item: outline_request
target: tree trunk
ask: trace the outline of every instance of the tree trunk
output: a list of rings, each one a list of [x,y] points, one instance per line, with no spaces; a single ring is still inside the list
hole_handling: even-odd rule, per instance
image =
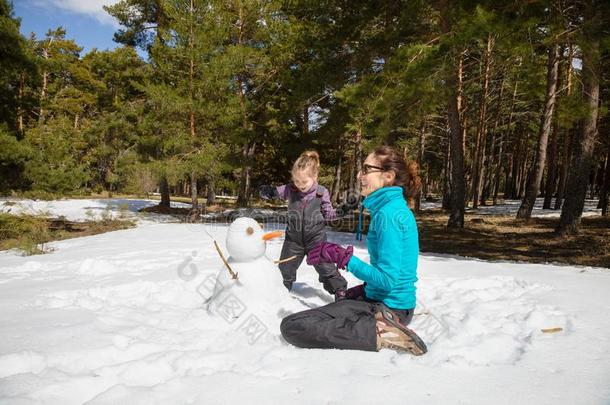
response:
[[[19,137],[23,137],[24,133],[24,111],[23,102],[25,90],[25,74],[21,72],[19,80],[18,96],[17,113],[17,130],[19,134]]]
[[[576,234],[578,230],[584,206],[586,190],[593,156],[596,129],[599,107],[600,54],[599,50],[600,44],[599,29],[601,25],[600,13],[596,13],[594,0],[590,0],[586,7],[583,32],[582,57],[582,76],[584,97],[589,113],[584,121],[572,162],[569,178],[567,184],[569,192],[566,196],[557,231],[559,235]]]
[[[447,131],[446,147],[443,164],[444,163],[443,169],[444,174],[443,179],[443,189],[442,208],[448,210],[451,208],[451,158],[450,146],[451,144],[450,133],[448,129]]]
[[[559,135],[559,130],[556,121],[553,126],[553,130],[551,136],[551,141],[548,156],[549,160],[546,185],[544,193],[543,209],[551,209],[552,199],[556,189],[557,183],[557,139]]]
[[[426,122],[424,117],[420,131],[418,146],[417,161],[418,166],[421,168],[423,167],[423,157],[425,149],[425,142]],[[419,213],[421,206],[422,189],[418,193],[415,197],[414,206],[414,211]],[[427,182],[427,178],[424,183],[425,185]]]
[[[160,187],[161,200],[159,205],[166,208],[170,209],[170,195],[168,183],[166,178],[164,177],[163,177],[160,182],[159,189]]]
[[[360,189],[357,178],[358,174],[362,169],[362,129],[358,128],[355,135],[354,142],[354,155],[353,168],[352,175],[350,179],[350,189],[348,193],[348,198],[350,203],[357,201],[360,197]]]
[[[451,228],[463,228],[464,224],[465,199],[464,166],[464,149],[459,104],[460,97],[458,91],[459,72],[458,71],[458,57],[453,49],[452,62],[446,82],[449,93],[447,109],[451,140],[451,157],[452,173],[451,178],[452,182],[451,187],[451,211],[447,226]],[[447,34],[451,32],[451,12],[449,6],[448,0],[441,0],[440,4],[441,10],[441,23],[443,33]]]
[[[589,199],[594,199],[596,196],[596,190],[597,180],[599,172],[600,171],[597,163],[594,163],[594,165],[592,169],[592,177],[590,177],[589,190]],[[603,171],[603,166],[602,168]],[[602,164],[603,165],[603,161]]]
[[[547,80],[544,111],[541,120],[538,144],[533,169],[529,177],[525,195],[521,205],[517,213],[517,218],[522,219],[529,219],[533,210],[535,202],[539,192],[544,170],[546,163],[547,147],[554,111],[556,96],[556,89],[558,73],[559,49],[559,45],[553,45],[548,51]]]
[[[194,92],[194,45],[193,22],[195,15],[194,4],[194,0],[190,0],[190,18],[191,16],[189,27],[189,49],[190,53],[189,58],[189,121],[191,140],[193,151],[197,150],[197,134],[195,124]],[[198,211],[199,209],[198,197],[197,174],[192,170],[190,177],[190,191],[193,211]]]
[[[463,145],[462,130],[460,126],[460,122],[456,104],[455,95],[450,95],[448,108],[448,112],[451,130],[451,187],[451,212],[447,226],[453,228],[463,228],[464,224],[465,200],[466,191],[465,188],[463,153]],[[451,87],[451,82],[448,83]]]
[[[514,153],[509,153],[507,159],[507,165],[505,169],[505,174],[504,195],[504,199],[510,199],[510,193],[513,181],[514,163]]]
[[[568,175],[570,160],[571,162],[571,154],[572,150],[570,146],[572,140],[571,131],[568,129],[563,130],[562,162],[555,203],[553,209],[557,210],[561,209],[564,196],[566,183]],[[574,53],[573,45],[570,43],[569,48],[566,73],[567,85],[566,95],[568,98],[571,96],[573,83],[572,76],[573,69],[572,65]]]
[[[251,163],[256,147],[256,141],[252,140],[245,143],[242,147],[242,166],[237,204],[241,207],[245,207],[249,205],[250,185],[250,177]],[[251,128],[247,115],[245,99],[245,95],[243,89],[243,80],[238,79],[240,102],[243,118],[242,126],[245,132],[249,132]]]
[[[343,145],[340,138],[339,140],[339,144],[337,152],[337,162],[335,166],[333,182],[331,192],[331,201],[334,203],[338,203],[339,196],[340,190],[342,169],[343,153]]]
[[[198,192],[197,177],[195,173],[191,171],[190,180],[190,191],[192,203],[192,210],[194,211],[199,209],[198,196]]]
[[[245,207],[249,205],[250,189],[250,176],[251,164],[256,148],[256,141],[252,139],[245,142],[242,147],[242,166],[237,203],[239,207]],[[242,116],[242,126],[245,136],[252,131],[252,126],[249,120],[246,101],[245,84],[245,80],[241,75],[237,75],[237,92],[239,99]],[[244,32],[245,20],[243,15],[244,11],[244,6],[240,2],[239,9],[239,22],[237,43],[241,46],[244,42],[243,36]]]
[[[548,156],[549,162],[548,162],[546,186],[544,193],[543,209],[551,209],[552,199],[557,187],[557,182],[558,166],[557,162],[558,158],[558,152],[559,126],[557,116],[557,105],[560,101],[560,97],[556,100],[555,117],[553,123],[553,127],[551,135],[551,141]],[[562,68],[560,63],[558,70],[557,85],[557,89],[561,89],[563,75]],[[562,55],[564,54],[564,47],[559,47],[560,52],[559,57],[561,62]]]
[[[504,160],[503,156],[504,144],[510,138],[514,110],[517,92],[518,84],[517,80],[515,83],[511,105],[509,113],[508,124],[506,130],[506,136],[502,135],[499,142],[499,160],[496,169],[495,181],[493,195],[493,205],[497,204],[500,182],[501,173]],[[506,176],[505,182],[508,182],[508,176]],[[511,171],[508,169],[507,173]]]
[[[491,186],[492,200],[492,205],[497,205],[500,183],[500,179],[504,162],[504,136],[505,135],[501,134],[498,141],[499,146],[498,147],[498,159],[497,163],[495,167],[495,173],[493,177],[493,186]]]
[[[608,147],[603,184],[600,193],[599,208],[603,209],[602,210],[602,216],[607,216],[609,208],[610,202],[610,136],[608,136]]]
[[[467,120],[467,116],[464,114],[464,110],[463,106],[464,102],[463,91],[463,78],[464,58],[467,52],[463,51],[465,52],[460,53],[458,59],[457,89],[457,108],[459,115],[461,125],[462,129],[462,151],[466,151]]]
[[[502,139],[497,134],[501,116],[502,104],[504,96],[504,77],[502,77],[500,85],[500,92],[497,103],[497,108],[494,120],[494,123],[491,135],[492,136],[490,152],[488,158],[484,160],[484,166],[485,180],[483,183],[483,191],[481,195],[480,203],[484,207],[488,198],[492,192],[492,169],[500,164],[500,158],[501,146],[497,155],[496,153],[496,147]]]
[[[522,199],[527,184],[528,176],[527,168],[529,167],[528,162],[529,164],[529,152],[530,154],[529,148],[528,141],[529,133],[524,138],[525,147],[524,151],[524,155],[519,170],[517,193],[517,199]]]
[[[516,140],[516,144],[514,152],[512,154],[512,164],[511,179],[508,190],[507,194],[507,198],[511,199],[515,199],[518,193],[519,175],[520,172],[521,162],[523,160],[522,151],[522,146],[523,142],[520,136]]]
[[[251,186],[250,182],[251,178],[250,176],[252,161],[256,148],[256,141],[250,141],[242,146],[242,167],[240,179],[240,184],[238,198],[237,202],[238,206],[243,207],[247,207],[249,203],[250,192]]]
[[[44,105],[46,98],[48,87],[48,73],[45,69],[42,74],[42,84],[39,103],[40,103],[39,116],[39,123],[42,124],[44,123],[45,115]],[[44,48],[42,54],[44,59],[47,60],[49,59],[48,50],[47,48]],[[52,39],[51,39],[48,46],[52,43]]]
[[[491,67],[491,55],[493,44],[493,38],[491,34],[488,34],[487,45],[485,53],[484,66],[484,73],[482,89],[479,110],[476,140],[476,144],[472,171],[473,175],[472,187],[473,209],[477,209],[481,190],[482,177],[484,177],[483,170],[483,162],[486,151],[486,140],[487,136],[486,119],[487,101],[489,86]]]
[[[423,164],[423,170],[424,178],[420,194],[420,196],[416,198],[418,198],[418,200],[423,197],[424,199],[429,195],[429,191],[431,187],[436,190],[436,181],[432,181],[430,178],[430,174],[429,165],[427,162]],[[420,204],[419,201],[418,204]]]
[[[207,180],[207,192],[206,205],[209,206],[214,204],[215,202],[216,195],[215,190],[214,179],[210,177]]]
[[[572,140],[572,130],[564,130],[563,133],[562,160],[562,164],[560,172],[560,176],[558,182],[558,187],[556,195],[555,203],[553,207],[554,210],[558,210],[561,209],[565,192],[566,183],[568,177],[569,167],[571,160],[571,154],[572,150],[571,146]]]

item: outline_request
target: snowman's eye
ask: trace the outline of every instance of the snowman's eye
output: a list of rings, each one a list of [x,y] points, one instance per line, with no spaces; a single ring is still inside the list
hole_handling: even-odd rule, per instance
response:
[[[252,227],[248,227],[246,230],[246,232],[248,235],[252,235],[254,233],[254,229]]]
[[[258,222],[260,223],[258,223],[261,229],[263,229],[264,228],[262,223]]]

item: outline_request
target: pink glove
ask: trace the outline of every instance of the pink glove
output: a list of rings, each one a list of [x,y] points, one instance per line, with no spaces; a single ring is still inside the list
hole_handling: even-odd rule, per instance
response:
[[[339,269],[345,269],[346,266],[353,254],[353,246],[349,246],[346,248],[336,244],[327,242],[321,242],[310,250],[307,256],[307,264],[312,265],[316,265],[320,263],[336,263]]]

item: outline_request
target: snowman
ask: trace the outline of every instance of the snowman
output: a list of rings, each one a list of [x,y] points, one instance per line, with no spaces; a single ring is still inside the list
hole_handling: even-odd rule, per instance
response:
[[[231,324],[242,322],[258,322],[267,330],[279,331],[279,325],[283,317],[289,313],[304,309],[301,305],[297,305],[283,285],[282,277],[275,263],[265,256],[267,242],[284,234],[281,230],[265,233],[262,226],[254,219],[247,217],[240,217],[233,221],[228,228],[226,243],[226,248],[229,254],[226,266],[220,269],[213,288],[213,293],[208,299],[208,311],[214,315],[219,315]]]

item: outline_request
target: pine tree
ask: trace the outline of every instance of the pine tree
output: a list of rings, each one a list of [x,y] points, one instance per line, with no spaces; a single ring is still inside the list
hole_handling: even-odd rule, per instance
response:
[[[460,118],[458,84],[459,80],[458,75],[458,64],[459,52],[454,45],[449,45],[449,51],[450,59],[447,74],[447,107],[448,123],[450,135],[450,151],[452,173],[451,174],[451,212],[447,226],[451,228],[462,228],[464,224],[465,201],[466,197],[466,189],[464,181],[464,164],[463,160],[464,156],[463,145],[462,124]],[[449,34],[452,29],[453,10],[447,1],[442,1],[440,6],[441,16],[441,26],[443,34]]]
[[[86,153],[86,144],[84,132],[88,124],[83,124],[83,120],[91,111],[96,102],[96,94],[103,85],[93,77],[79,56],[81,49],[73,40],[66,39],[66,32],[60,27],[48,31],[44,39],[30,41],[37,56],[42,78],[38,92],[38,121],[25,131],[24,140],[33,152],[30,160],[25,163],[25,175],[32,188],[52,192],[66,192],[78,190],[87,185],[90,178],[89,168],[83,158]]]
[[[11,4],[4,0],[0,0],[0,192],[4,192],[10,189],[19,188],[24,182],[23,176],[24,164],[28,159],[30,152],[27,146],[21,141],[23,137],[25,116],[27,107],[27,100],[24,87],[25,78],[36,75],[36,67],[32,56],[28,50],[26,41],[19,33],[20,20],[14,17]]]
[[[97,92],[97,99],[92,113],[94,122],[86,128],[85,135],[87,142],[87,154],[85,158],[91,168],[91,188],[113,192],[127,186],[137,168],[138,160],[136,150],[140,128],[138,128],[138,113],[144,100],[144,94],[141,89],[147,73],[145,64],[132,47],[119,47],[114,50],[100,52],[94,49],[82,59],[93,77],[103,85]]]
[[[151,46],[165,34],[171,23],[171,22],[164,9],[163,0],[122,0],[110,6],[104,6],[104,9],[111,15],[116,18],[122,27],[114,35],[114,40],[119,43],[133,47],[138,47],[149,52]]]
[[[556,90],[558,74],[559,56],[559,49],[558,45],[554,44],[548,48],[548,57],[547,80],[545,98],[545,105],[541,120],[539,135],[538,145],[536,153],[536,160],[528,179],[528,183],[526,193],[521,205],[517,213],[517,218],[526,219],[530,218],[537,197],[539,192],[546,161],[548,140],[552,127],[552,122],[556,97]]]
[[[583,100],[589,112],[583,121],[578,141],[573,143],[575,149],[571,164],[571,172],[567,182],[567,188],[570,192],[566,196],[557,230],[559,235],[577,234],[583,210],[589,174],[592,162],[599,110],[599,91],[601,67],[600,62],[600,36],[602,28],[602,16],[608,16],[608,8],[604,3],[593,0],[588,0],[585,5],[582,33],[582,39],[580,44],[583,54],[582,64]]]

